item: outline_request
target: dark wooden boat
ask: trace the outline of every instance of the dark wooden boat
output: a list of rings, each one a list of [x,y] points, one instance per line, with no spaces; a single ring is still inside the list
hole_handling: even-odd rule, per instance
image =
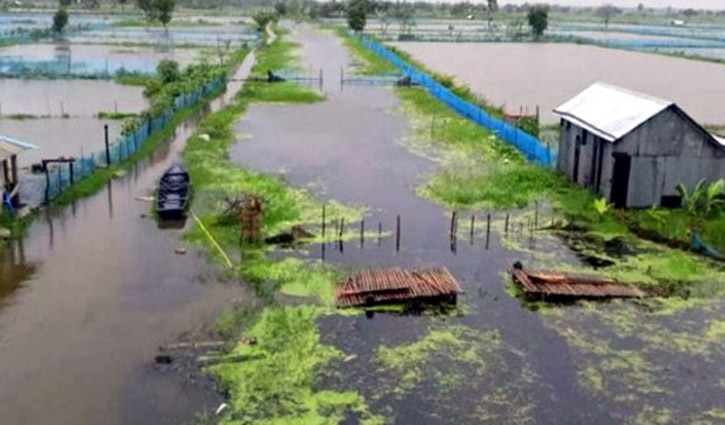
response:
[[[191,183],[189,174],[180,164],[176,164],[167,169],[161,178],[159,183],[156,210],[160,219],[167,220],[180,219],[184,218],[186,209],[189,201]]]

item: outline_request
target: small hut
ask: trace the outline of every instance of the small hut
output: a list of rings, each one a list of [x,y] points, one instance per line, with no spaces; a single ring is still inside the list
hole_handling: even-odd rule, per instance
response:
[[[561,117],[561,126],[558,168],[576,182],[591,189],[620,208],[638,208],[655,206],[679,207],[682,201],[676,189],[680,182],[691,191],[701,179],[710,181],[725,177],[725,140],[708,132],[673,102],[602,83],[596,83],[553,111]]]
[[[0,181],[2,184],[2,193],[11,194],[11,201],[14,207],[19,206],[19,196],[18,192],[19,182],[17,160],[17,155],[27,150],[37,148],[34,145],[11,138],[6,136],[0,135],[0,166],[2,169],[2,173],[0,173]],[[4,206],[5,202],[0,202],[0,212]],[[5,200],[5,196],[2,197],[3,201]]]

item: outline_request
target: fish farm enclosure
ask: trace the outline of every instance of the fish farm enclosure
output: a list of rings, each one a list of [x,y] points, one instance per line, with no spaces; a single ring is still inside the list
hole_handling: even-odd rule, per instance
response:
[[[725,6],[676,5],[568,5],[351,1],[207,2],[54,2],[0,3],[0,425],[279,425],[435,425],[460,424],[725,425],[725,67]]]

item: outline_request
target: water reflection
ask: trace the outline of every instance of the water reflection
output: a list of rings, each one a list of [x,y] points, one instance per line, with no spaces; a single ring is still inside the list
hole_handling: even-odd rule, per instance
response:
[[[22,286],[22,283],[30,279],[36,272],[36,265],[31,263],[26,262],[24,244],[22,240],[11,240],[6,242],[4,249],[0,247],[0,306],[2,306],[7,298],[18,289]]]

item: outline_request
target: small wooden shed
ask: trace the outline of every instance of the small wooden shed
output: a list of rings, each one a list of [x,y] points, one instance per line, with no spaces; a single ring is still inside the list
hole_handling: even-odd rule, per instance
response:
[[[702,179],[710,181],[725,177],[725,139],[708,132],[673,102],[602,83],[596,83],[553,111],[561,117],[561,125],[558,168],[576,182],[593,190],[620,208],[660,206],[679,207],[682,201],[675,187],[682,182],[690,190]]]

